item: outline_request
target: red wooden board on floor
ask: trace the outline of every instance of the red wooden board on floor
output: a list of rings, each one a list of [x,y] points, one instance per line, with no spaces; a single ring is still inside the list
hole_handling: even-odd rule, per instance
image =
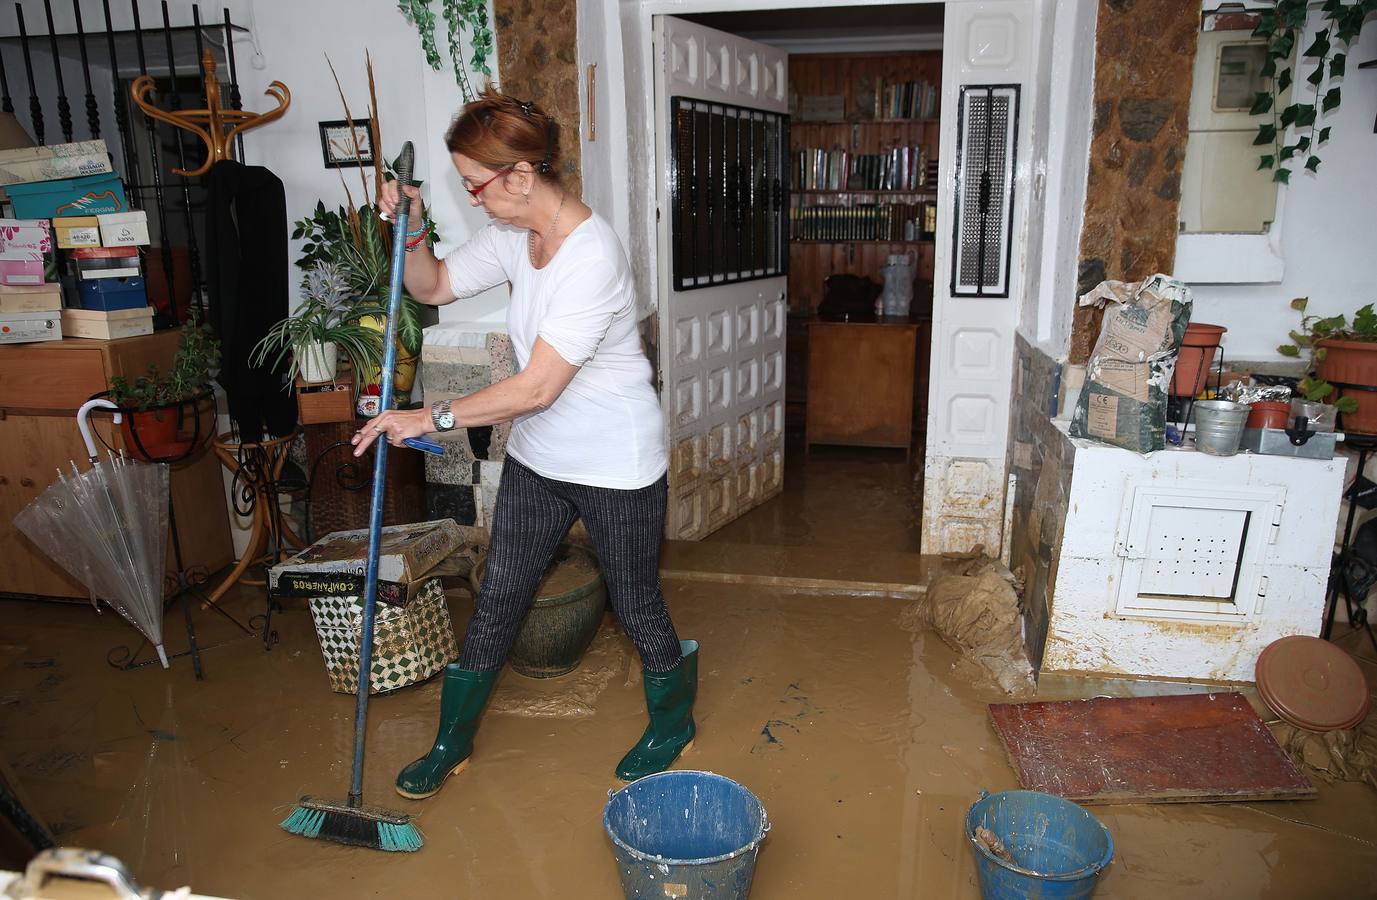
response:
[[[1241,693],[1218,693],[989,705],[991,717],[1023,787],[1086,803],[1187,802],[1210,800],[1292,799],[1314,796],[1314,786],[1280,747]]]

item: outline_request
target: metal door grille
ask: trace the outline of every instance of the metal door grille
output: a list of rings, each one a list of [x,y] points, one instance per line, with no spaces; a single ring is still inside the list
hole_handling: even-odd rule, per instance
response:
[[[1008,297],[1013,213],[1013,194],[1019,98],[1019,85],[969,85],[961,87],[958,120],[952,280],[952,296]]]
[[[788,116],[762,110],[675,96],[671,98],[671,151],[670,170],[672,273],[674,290],[682,291],[787,274],[788,263],[787,211],[789,203],[788,168],[785,157],[788,145]]]

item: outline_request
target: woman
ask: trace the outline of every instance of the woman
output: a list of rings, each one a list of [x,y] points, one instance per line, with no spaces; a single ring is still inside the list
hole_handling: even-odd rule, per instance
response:
[[[634,287],[624,250],[609,224],[560,185],[556,124],[544,112],[487,88],[479,100],[466,105],[445,139],[472,205],[482,207],[494,221],[440,261],[431,254],[421,227],[408,233],[404,282],[411,295],[425,304],[442,305],[510,281],[512,288],[507,321],[519,372],[466,397],[438,400],[429,409],[384,412],[353,437],[356,457],[380,436],[396,447],[405,437],[513,421],[496,504],[486,570],[458,663],[445,671],[438,734],[430,753],[407,766],[397,778],[397,791],[410,799],[428,797],[467,762],[479,717],[543,574],[574,519],[581,517],[594,544],[616,613],[641,656],[649,725],[615,770],[626,781],[666,769],[694,737],[693,705],[697,681],[697,642],[679,640],[663,599],[658,576],[658,558],[667,498],[667,461],[660,407],[637,328]],[[397,184],[390,182],[379,199],[384,215],[391,218],[398,199]],[[419,192],[407,185],[412,221],[421,222]]]

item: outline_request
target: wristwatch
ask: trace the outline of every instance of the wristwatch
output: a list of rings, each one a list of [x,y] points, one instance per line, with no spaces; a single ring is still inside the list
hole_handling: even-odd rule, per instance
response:
[[[433,403],[431,409],[432,422],[437,432],[447,432],[453,430],[455,426],[455,420],[451,410],[451,401],[447,399]]]

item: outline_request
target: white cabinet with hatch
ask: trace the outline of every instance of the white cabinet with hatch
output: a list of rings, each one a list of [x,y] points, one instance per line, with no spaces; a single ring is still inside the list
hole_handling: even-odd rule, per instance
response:
[[[1053,582],[1042,670],[1226,681],[1252,681],[1255,658],[1271,641],[1289,634],[1319,634],[1344,472],[1344,459],[1322,461],[1242,454],[1224,459],[1188,450],[1169,449],[1147,456],[1076,439],[1067,519]]]

